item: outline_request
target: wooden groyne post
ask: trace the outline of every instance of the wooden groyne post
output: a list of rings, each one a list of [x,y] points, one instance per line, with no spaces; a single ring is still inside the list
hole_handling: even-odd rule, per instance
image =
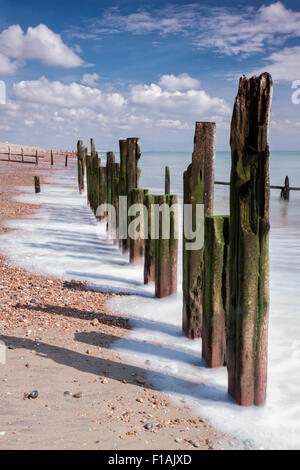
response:
[[[230,194],[230,303],[229,307],[227,360],[228,376],[228,392],[239,405],[263,405],[266,397],[267,373],[267,347],[269,296],[269,190],[269,154],[268,135],[273,86],[271,76],[267,73],[248,79],[244,76],[240,79],[238,93],[235,101],[231,124],[231,135],[230,140],[232,160]]]
[[[184,173],[184,204],[189,204],[192,208],[192,221],[193,231],[196,227],[196,206],[200,204],[204,205],[204,212],[205,216],[212,215],[213,210],[214,190],[214,172],[215,156],[216,124],[212,122],[196,122],[195,127],[194,144],[194,148],[192,156],[192,162]],[[186,243],[187,241],[184,235],[183,240],[183,318],[182,327],[187,337],[193,339],[201,336],[202,326],[202,299],[204,260],[204,247],[197,250],[186,250]]]
[[[176,293],[177,289],[177,269],[178,247],[178,205],[177,207],[178,201],[177,196],[168,194],[155,196],[155,203],[159,205],[160,209],[158,214],[157,231],[157,237],[155,241],[155,296],[159,298],[165,297]],[[169,232],[164,230],[164,222],[168,221],[169,217],[170,228]],[[166,208],[172,208],[172,205],[174,210],[169,211],[170,217],[165,212]]]
[[[53,152],[51,149],[50,161],[51,159],[51,166],[55,165],[54,164],[54,159]]]
[[[284,201],[285,200],[289,201],[290,195],[290,187],[289,178],[287,175],[285,178],[284,186],[281,191],[281,197]]]
[[[39,176],[34,176],[34,183],[35,189],[35,193],[40,193],[40,180]]]
[[[119,187],[119,196],[127,196],[129,201],[129,194],[130,190],[135,188],[139,188],[139,184],[140,170],[138,166],[138,162],[140,158],[141,154],[140,143],[140,138],[134,137],[136,138],[130,138],[119,140],[120,158]],[[129,249],[129,238],[118,241],[123,253],[127,252]],[[125,219],[121,221],[122,226],[126,226],[125,217],[127,220],[127,214],[121,214],[119,215]]]
[[[152,227],[152,208],[155,203],[155,195],[150,194],[146,194],[144,200],[144,205],[147,210],[148,220],[148,236],[146,236],[145,243],[144,269],[144,283],[147,284],[155,281],[155,238],[153,238]]]
[[[86,154],[85,149],[81,140],[78,140],[77,145],[77,155],[78,175],[78,180],[79,192],[81,193],[84,188],[84,171]]]
[[[65,157],[65,167],[69,166],[68,165],[68,154],[66,154]]]
[[[202,341],[202,356],[206,361],[206,367],[220,367],[225,364],[226,348],[226,327],[229,304],[229,216],[206,216],[205,221],[204,267],[203,308]]]
[[[134,204],[138,204],[140,206],[140,210],[136,211],[134,216],[129,215],[128,220],[128,229],[130,232],[131,224],[134,224],[134,232],[138,235],[137,238],[129,237],[129,262],[133,264],[140,264],[144,263],[145,241],[145,232],[146,218],[144,208],[144,200],[147,190],[139,188],[134,188],[129,191],[128,204],[130,209]]]
[[[168,166],[166,166],[165,169],[165,194],[170,194],[170,171]]]

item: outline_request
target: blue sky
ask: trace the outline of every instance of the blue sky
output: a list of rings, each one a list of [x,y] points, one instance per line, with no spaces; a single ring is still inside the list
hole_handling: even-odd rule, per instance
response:
[[[6,81],[7,103],[0,106],[0,141],[58,148],[73,148],[78,138],[95,137],[98,148],[117,150],[118,139],[130,136],[141,136],[143,150],[192,150],[194,122],[198,120],[214,120],[217,124],[217,150],[229,150],[229,129],[232,109],[240,74],[250,75],[269,70],[274,80],[274,94],[270,134],[271,147],[275,150],[300,150],[300,105],[292,104],[292,82],[300,79],[300,3],[295,1],[254,1],[250,2],[216,1],[151,1],[145,2],[129,0],[41,1],[0,0],[0,80]]]

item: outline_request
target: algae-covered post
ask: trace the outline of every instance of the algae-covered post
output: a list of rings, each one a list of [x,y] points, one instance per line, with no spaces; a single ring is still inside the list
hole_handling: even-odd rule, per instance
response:
[[[289,201],[290,193],[290,189],[289,178],[287,175],[285,178],[284,186],[281,191],[281,197],[284,201],[285,200]]]
[[[85,149],[81,140],[78,140],[77,145],[77,155],[78,175],[78,180],[79,192],[81,193],[84,188],[84,177],[85,157]]]
[[[170,171],[168,166],[166,166],[165,169],[165,194],[170,194]]]
[[[155,296],[161,298],[174,294],[177,290],[177,268],[178,246],[178,205],[177,195],[160,195],[155,197],[155,204],[159,205],[159,210],[157,228],[157,234],[158,236],[155,241]]]
[[[225,364],[226,348],[226,319],[228,314],[229,298],[229,216],[208,216],[205,220],[205,238],[204,261],[203,311],[202,338],[202,356],[205,358],[207,367],[220,367]]]
[[[184,173],[184,205],[188,204],[192,209],[192,227],[194,232],[196,228],[196,206],[200,204],[204,206],[204,215],[212,215],[213,210],[214,190],[214,171],[215,155],[216,125],[212,122],[196,122],[195,126],[194,147],[192,157],[192,162]],[[197,338],[201,336],[202,324],[202,298],[203,278],[204,260],[203,255],[204,251],[203,247],[193,250],[186,250],[186,242],[192,242],[184,236],[183,239],[183,330],[188,338]],[[188,217],[186,211],[184,211],[184,218]]]
[[[40,191],[40,180],[39,176],[34,176],[34,177],[35,193],[39,193]]]
[[[269,149],[268,140],[269,122],[273,88],[271,75],[264,72],[261,76],[248,79],[244,76],[240,79],[238,92],[235,102],[231,124],[231,135],[230,140],[232,160],[230,194],[230,303],[229,307],[227,360],[228,376],[228,392],[239,405],[263,405],[266,397],[267,373],[267,343],[269,300],[269,202],[270,191],[269,176]]]
[[[145,238],[145,231],[147,223],[146,216],[144,209],[144,200],[147,190],[138,188],[134,188],[129,191],[128,205],[129,205],[128,227],[129,235],[129,262],[133,264],[140,264],[144,262]]]
[[[146,194],[144,201],[145,208],[147,209],[148,221],[148,235],[145,240],[145,247],[144,270],[144,283],[147,284],[155,281],[155,240],[153,237],[154,228],[152,226],[153,221],[151,216],[153,204],[155,204],[155,195],[150,194]]]

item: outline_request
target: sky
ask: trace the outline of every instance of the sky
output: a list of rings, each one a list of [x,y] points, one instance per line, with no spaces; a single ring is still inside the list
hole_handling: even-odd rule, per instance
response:
[[[118,139],[129,137],[141,137],[142,151],[192,151],[194,127],[195,121],[215,121],[217,125],[217,150],[229,150],[230,121],[239,78],[243,74],[250,76],[268,71],[274,79],[274,93],[270,129],[270,142],[272,150],[300,150],[300,1],[201,1],[71,0],[25,0],[0,0],[0,141],[58,149],[74,149],[78,139],[88,140],[92,136],[99,150],[118,150]],[[5,85],[6,103],[2,104]]]

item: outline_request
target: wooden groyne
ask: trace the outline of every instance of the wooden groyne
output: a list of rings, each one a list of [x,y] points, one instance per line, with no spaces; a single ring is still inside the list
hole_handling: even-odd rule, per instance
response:
[[[228,374],[228,392],[240,406],[261,405],[265,402],[267,379],[267,344],[269,293],[268,275],[269,271],[269,198],[270,188],[280,189],[283,200],[288,200],[290,191],[297,188],[291,188],[287,176],[283,187],[269,185],[269,159],[268,132],[272,90],[272,79],[268,73],[248,80],[245,76],[241,78],[231,120],[231,173],[230,182],[214,181],[216,126],[213,122],[196,122],[192,160],[183,176],[184,211],[182,228],[178,228],[178,213],[177,196],[170,193],[170,169],[165,167],[165,194],[156,195],[138,186],[140,173],[138,162],[141,156],[140,138],[123,139],[119,141],[120,163],[116,162],[113,152],[107,152],[106,165],[102,167],[92,140],[90,156],[82,142],[78,140],[78,177],[79,191],[83,190],[86,179],[89,205],[99,220],[106,223],[108,232],[115,223],[114,239],[131,263],[144,263],[144,284],[154,283],[156,297],[161,298],[176,294],[177,288],[178,233],[183,233],[183,262],[182,327],[186,336],[191,339],[202,337],[202,355],[208,368],[227,366]],[[230,214],[219,216],[213,215],[214,184],[230,185]],[[186,232],[186,210],[189,215],[189,228]],[[97,205],[104,205],[98,214]]]

